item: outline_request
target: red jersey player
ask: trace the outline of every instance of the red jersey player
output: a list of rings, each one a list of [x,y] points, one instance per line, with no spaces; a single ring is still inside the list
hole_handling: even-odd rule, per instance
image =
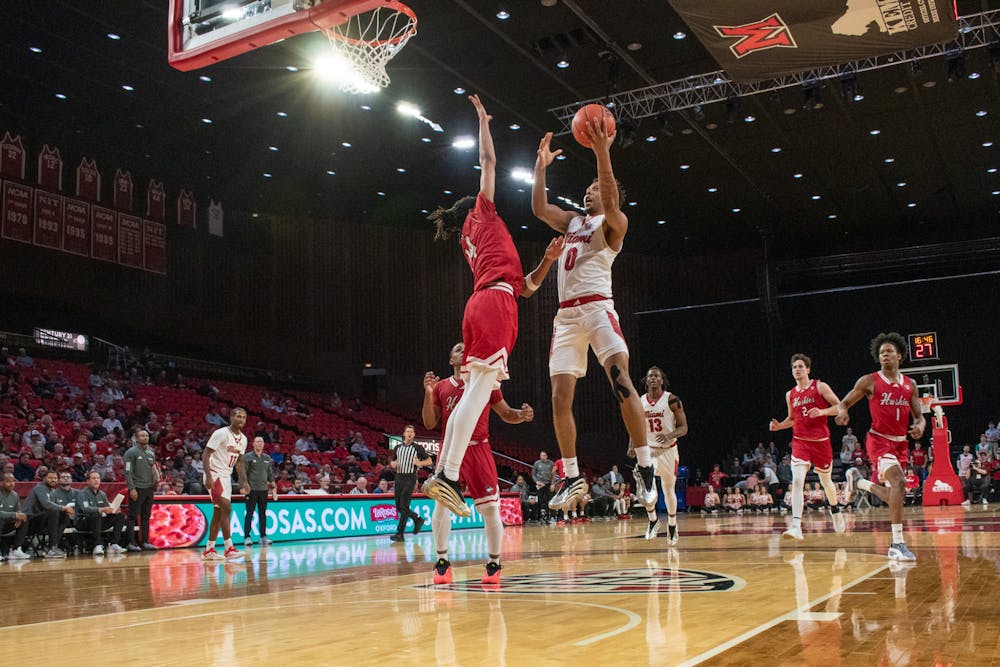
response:
[[[773,418],[769,425],[771,432],[791,427],[793,431],[791,465],[793,475],[791,494],[792,517],[790,527],[783,534],[784,538],[802,540],[801,521],[803,511],[805,479],[811,465],[815,469],[822,485],[829,505],[834,528],[837,533],[844,533],[846,525],[838,504],[836,487],[832,479],[832,450],[827,417],[835,415],[839,400],[831,388],[824,382],[810,379],[811,359],[803,354],[794,354],[791,358],[791,371],[796,384],[785,396],[788,416],[780,422]]]
[[[499,485],[497,471],[489,443],[489,407],[508,423],[531,422],[534,415],[532,407],[524,402],[518,411],[508,406],[499,388],[490,393],[489,405],[481,411],[460,469],[460,475],[468,487],[478,512],[483,516],[489,554],[482,583],[497,584],[500,580],[500,555],[503,530],[499,505]],[[464,352],[464,343],[458,343],[452,348],[449,359],[454,371],[451,377],[441,380],[432,372],[426,373],[424,379],[425,394],[422,411],[422,417],[425,428],[434,429],[439,423],[445,433],[450,419],[466,388],[460,374]],[[452,583],[451,567],[448,558],[448,546],[451,524],[448,507],[443,503],[436,503],[431,518],[438,559],[434,568],[434,583]],[[443,448],[438,459],[439,471],[448,452]]]
[[[508,378],[507,359],[516,341],[518,324],[516,296],[531,296],[538,287],[551,266],[550,251],[557,246],[561,252],[561,243],[551,243],[541,264],[528,277],[524,276],[518,254],[506,225],[497,213],[494,203],[496,160],[489,122],[492,118],[486,112],[477,95],[469,98],[476,109],[479,123],[480,191],[476,198],[465,197],[448,210],[439,208],[429,218],[435,222],[437,229],[436,239],[446,239],[460,229],[462,249],[474,276],[474,291],[467,302],[462,325],[464,348],[461,376],[465,382],[465,391],[444,434],[442,468],[424,483],[423,492],[461,516],[469,517],[472,511],[465,503],[458,480],[461,464],[473,432],[494,388],[499,387],[499,382]]]
[[[903,467],[907,461],[907,433],[915,439],[921,438],[926,427],[914,383],[899,371],[900,363],[906,352],[906,341],[899,333],[881,333],[871,341],[871,354],[880,364],[880,371],[862,376],[838,407],[836,421],[837,425],[846,425],[849,420],[848,409],[862,398],[868,397],[872,425],[865,442],[868,456],[877,468],[879,481],[885,482],[885,486],[858,478],[857,473],[848,475],[848,498],[853,484],[874,494],[889,505],[892,534],[892,540],[888,550],[888,558],[900,561],[915,561],[916,557],[904,543],[902,521],[905,488]]]

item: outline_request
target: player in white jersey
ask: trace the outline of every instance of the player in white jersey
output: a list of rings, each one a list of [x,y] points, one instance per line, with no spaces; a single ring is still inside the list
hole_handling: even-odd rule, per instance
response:
[[[202,454],[205,486],[209,491],[214,509],[210,523],[206,548],[202,555],[204,560],[230,560],[244,557],[247,553],[237,550],[234,546],[231,537],[230,518],[231,514],[232,474],[235,467],[239,478],[240,492],[245,495],[250,492],[243,457],[247,447],[247,436],[242,432],[248,416],[243,408],[236,407],[230,412],[230,426],[220,428],[213,432]],[[224,539],[225,550],[221,556],[216,550],[216,542],[220,529]]]
[[[532,212],[540,219],[564,236],[565,242],[558,269],[559,310],[554,320],[549,366],[552,394],[554,428],[563,460],[566,477],[548,504],[551,509],[563,509],[588,491],[586,481],[580,474],[576,453],[576,427],[572,406],[577,380],[587,373],[588,347],[593,349],[610,382],[637,457],[636,491],[641,503],[648,508],[655,505],[656,499],[651,454],[646,438],[643,409],[628,370],[629,355],[612,299],[611,265],[622,247],[629,221],[620,208],[622,193],[613,173],[609,151],[615,135],[608,136],[601,125],[594,123],[586,128],[596,160],[598,176],[586,191],[584,199],[585,215],[562,209],[548,202],[545,183],[545,171],[561,150],[550,150],[552,134],[548,132],[541,140],[537,154],[532,191]]]
[[[653,366],[647,372],[645,379],[647,393],[642,396],[641,401],[645,413],[647,440],[653,452],[654,471],[661,481],[668,513],[668,536],[670,546],[678,542],[677,519],[677,499],[675,489],[676,477],[679,465],[678,438],[687,434],[688,426],[682,402],[677,395],[667,391],[669,383],[659,367]],[[659,522],[655,506],[646,508],[649,521],[645,537],[648,541],[657,537]]]

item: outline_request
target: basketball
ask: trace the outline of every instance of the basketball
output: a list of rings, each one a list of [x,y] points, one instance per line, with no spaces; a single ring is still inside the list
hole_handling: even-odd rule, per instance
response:
[[[585,132],[585,125],[597,119],[603,119],[604,129],[609,136],[614,133],[616,125],[614,117],[610,111],[602,105],[598,104],[588,104],[577,111],[572,120],[572,131],[574,136],[578,143],[587,148],[591,148],[591,144]]]

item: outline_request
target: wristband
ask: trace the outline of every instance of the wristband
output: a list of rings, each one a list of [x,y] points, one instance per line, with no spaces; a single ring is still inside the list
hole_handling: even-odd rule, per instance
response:
[[[535,284],[531,278],[531,274],[527,274],[524,278],[525,285],[529,290],[533,292],[538,290],[539,285]]]

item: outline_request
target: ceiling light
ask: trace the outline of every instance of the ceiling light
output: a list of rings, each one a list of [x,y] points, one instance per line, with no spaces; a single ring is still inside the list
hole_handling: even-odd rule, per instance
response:
[[[641,50],[642,44],[638,42],[632,42],[627,44],[626,48],[630,51],[636,51]]]
[[[921,85],[926,88],[932,88],[936,86],[936,81],[932,80],[924,81]]]
[[[212,81],[211,77],[210,77],[206,75],[201,75],[200,77],[199,75],[199,80],[203,82],[210,82]]]
[[[268,178],[272,178],[272,174],[268,172],[264,172],[263,175],[263,177]]]
[[[295,66],[286,66],[286,70],[290,72],[298,72],[299,68]]]
[[[29,47],[29,49],[32,53],[38,54],[43,52],[41,48],[36,46]]]
[[[975,80],[979,78],[980,78],[980,74],[977,72],[972,72],[970,73],[969,73],[967,78],[971,80]]]
[[[798,179],[802,178],[804,174],[800,173],[795,173],[794,175],[793,173],[793,178]]]
[[[335,175],[336,173],[335,171],[331,170],[327,170],[326,173],[328,175]]]
[[[452,146],[457,149],[463,150],[467,150],[476,147],[476,141],[474,138],[467,136],[462,136],[457,138],[452,142]]]
[[[378,191],[376,194],[381,197],[387,196],[386,195],[386,193],[382,191]]]
[[[523,230],[527,230],[528,228],[528,226],[526,225],[522,225],[521,228]]]
[[[657,141],[657,137],[653,135],[650,135],[645,138],[646,141],[651,143]]]
[[[441,191],[444,193],[442,194],[451,195],[454,193],[450,190],[446,190],[448,189]]]
[[[377,93],[381,88],[356,70],[348,61],[339,56],[329,55],[317,59],[312,63],[314,75],[321,80],[335,83],[345,89],[360,93]]]
[[[361,109],[366,111],[370,111],[372,108],[371,106],[366,104],[367,105],[361,105],[360,107]]]
[[[565,160],[566,158],[567,157],[563,154],[561,154],[556,157],[557,160]]]
[[[396,168],[396,171],[399,173],[406,173],[406,169],[401,167],[400,168]]]
[[[283,118],[288,117],[288,115],[286,112],[280,111],[276,113],[277,116]]]
[[[989,113],[985,110],[978,110],[975,115],[978,117],[983,117],[987,115]]]
[[[890,157],[888,157],[884,159],[884,163],[889,164],[891,164],[895,162],[894,158]]]
[[[130,92],[134,91],[134,87],[130,85],[126,84],[125,84],[121,86],[124,91]]]
[[[771,150],[772,153],[780,153],[782,150],[782,148],[780,147],[773,147]]]
[[[730,210],[734,213],[738,213],[741,212],[741,208],[734,208]]]
[[[744,121],[748,123],[750,123],[755,122],[756,118],[756,117],[752,115],[748,115],[744,117]]]
[[[826,217],[831,220],[838,218],[837,217],[837,215],[835,214],[830,214]]]
[[[213,123],[212,119],[206,118],[200,118],[201,122],[205,124],[211,124]]]
[[[997,168],[993,167],[986,169],[987,173],[988,173],[992,174],[997,172]]]
[[[67,98],[66,94],[60,93],[56,93],[55,96],[58,99],[62,100],[66,100]]]
[[[898,187],[904,187],[908,184],[904,181],[899,181],[901,182],[897,182],[896,185]]]
[[[406,101],[402,101],[397,104],[396,109],[399,113],[406,116],[417,117],[421,116],[422,112],[418,107],[411,103]]]
[[[565,69],[570,67],[570,65],[569,61],[564,58],[556,62],[556,66],[561,69]]]
[[[916,207],[916,203],[912,202],[911,202],[907,204],[908,209],[909,208],[913,208]]]
[[[120,35],[119,35],[115,33],[108,33],[107,36],[110,40],[117,41],[121,39]]]
[[[908,91],[909,89],[908,87],[904,86],[898,86],[893,89],[894,93],[898,94],[902,94]]]
[[[453,91],[455,94],[460,95],[464,94],[466,91],[466,89],[462,87],[456,87]]]
[[[351,148],[352,146],[353,145],[349,142],[342,142],[341,145],[342,147],[347,148]]]
[[[683,32],[682,31],[678,31],[673,34],[673,38],[676,40],[681,40],[685,39],[687,35]]]
[[[431,138],[427,137],[423,137],[422,136],[421,141],[425,143],[429,143],[432,141]]]
[[[521,127],[518,123],[514,123],[509,126],[510,131],[511,130],[512,130],[516,131],[522,128]]]
[[[510,18],[510,13],[504,9],[500,9],[496,14],[496,18],[500,20],[506,20]]]
[[[683,164],[678,167],[682,170],[688,170],[690,167],[691,166],[687,164]]]
[[[811,198],[814,201],[820,200],[822,196],[818,195],[812,195]]]
[[[659,225],[664,225],[666,222],[666,220],[661,220],[663,219],[657,221],[658,226]]]
[[[633,207],[637,205],[637,202],[635,201],[630,201],[632,202],[628,202],[628,205]]]
[[[882,132],[878,129],[873,129],[868,132],[872,136],[876,136],[880,134]]]
[[[529,184],[533,184],[533,172],[525,168],[518,167],[511,170],[510,175],[514,180],[520,181]]]
[[[716,193],[718,190],[718,188],[716,187],[709,187],[708,190],[709,193]]]
[[[992,147],[993,143],[992,141],[987,141],[982,143],[982,147],[983,147],[987,148]]]
[[[272,145],[268,147],[270,151],[274,152],[278,152],[279,150],[280,149],[276,146]]]
[[[996,191],[992,191],[991,193],[993,196],[997,196],[1000,195],[1000,190],[994,190]]]
[[[863,101],[864,97],[864,95],[860,93],[856,93],[853,98],[853,101],[858,102]]]

